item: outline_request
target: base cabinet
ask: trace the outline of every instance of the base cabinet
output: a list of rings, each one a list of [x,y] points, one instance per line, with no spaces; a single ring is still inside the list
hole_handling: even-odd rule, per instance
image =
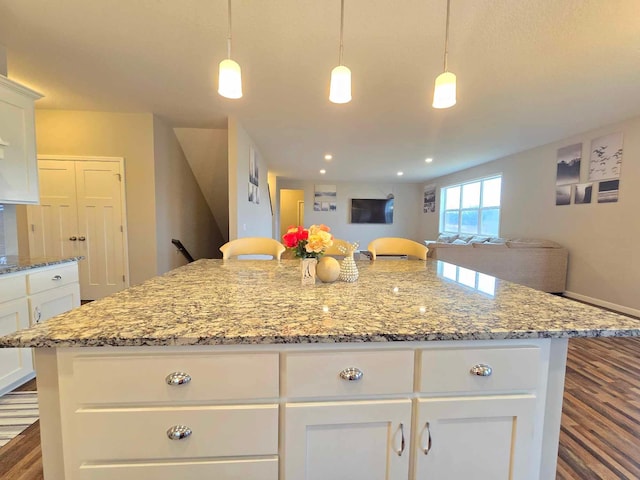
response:
[[[33,363],[31,349],[25,348],[13,348],[9,349],[0,349],[0,395],[12,390],[16,383],[21,383],[21,380],[28,380],[34,376]],[[29,327],[29,320],[26,297],[14,300],[0,303],[0,335],[8,334]]]
[[[445,479],[450,480],[521,480],[530,479],[530,467],[536,397],[532,395],[503,395],[498,396],[419,399],[417,407],[417,424],[415,470],[415,480]]]
[[[409,468],[409,446],[411,418],[411,400],[337,402],[287,404],[285,410],[285,480],[403,480],[408,478]]]

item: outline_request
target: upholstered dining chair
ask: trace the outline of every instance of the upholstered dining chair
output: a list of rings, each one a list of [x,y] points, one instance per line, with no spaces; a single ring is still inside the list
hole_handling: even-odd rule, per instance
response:
[[[324,254],[328,256],[337,256],[344,257],[345,253],[339,250],[339,246],[343,246],[347,249],[350,245],[349,241],[344,240],[335,238],[334,237],[332,246],[328,247],[325,251]]]
[[[370,253],[371,251],[371,259],[375,260],[377,255],[408,255],[422,260],[426,260],[428,251],[428,248],[424,245],[409,239],[394,237],[381,237],[370,242],[367,248]]]
[[[280,260],[282,254],[285,250],[285,246],[276,240],[265,237],[246,237],[229,241],[219,248],[225,260],[240,255],[270,255],[276,260]]]

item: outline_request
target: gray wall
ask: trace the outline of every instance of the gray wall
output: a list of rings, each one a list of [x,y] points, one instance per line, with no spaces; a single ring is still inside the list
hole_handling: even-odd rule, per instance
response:
[[[221,257],[216,247],[222,244],[222,236],[173,130],[164,120],[154,116],[153,127],[155,170],[155,193],[157,253],[157,273],[161,274],[187,263],[186,259],[181,255],[171,243],[172,237],[181,240],[185,247],[195,259],[204,258]]]
[[[340,182],[336,183],[328,181],[319,182],[278,179],[278,189],[300,189],[305,191],[305,227],[315,224],[325,224],[331,228],[331,233],[337,238],[360,244],[360,249],[365,249],[370,241],[378,237],[405,237],[421,242],[425,239],[421,233],[422,203],[422,184],[403,183],[373,184]],[[388,194],[394,194],[394,219],[392,224],[350,224],[350,207],[352,198],[387,198]],[[314,187],[315,183],[336,185],[337,200],[337,212],[318,212],[313,210],[314,200]]]
[[[640,205],[640,117],[595,130],[504,158],[428,182],[438,185],[437,209],[440,207],[439,189],[444,186],[495,174],[503,173],[501,235],[505,237],[515,236],[543,238],[558,242],[570,250],[567,295],[636,314],[640,314],[640,223],[638,212]],[[558,148],[576,143],[583,142],[580,182],[588,183],[588,175],[591,140],[605,134],[623,131],[624,137],[624,149],[618,203],[598,204],[596,191],[591,204],[555,206],[556,157]],[[438,214],[423,215],[424,238],[435,239],[438,234]]]

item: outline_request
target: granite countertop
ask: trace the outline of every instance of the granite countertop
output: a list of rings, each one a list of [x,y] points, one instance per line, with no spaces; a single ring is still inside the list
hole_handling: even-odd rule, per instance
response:
[[[301,287],[299,261],[200,260],[106,298],[90,303],[31,328],[0,338],[0,346],[17,347],[191,345],[416,341],[482,339],[554,338],[640,335],[640,320],[610,312],[437,261],[387,260],[359,262],[360,278],[354,283],[339,282]]]
[[[78,261],[84,258],[83,256],[63,257],[65,258],[53,257],[25,257],[8,255],[0,257],[0,275],[12,273],[43,267]]]

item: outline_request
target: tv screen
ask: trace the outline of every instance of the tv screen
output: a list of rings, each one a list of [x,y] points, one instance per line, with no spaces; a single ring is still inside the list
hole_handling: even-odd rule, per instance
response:
[[[351,223],[387,224],[393,223],[393,218],[394,198],[387,199],[351,199]]]

